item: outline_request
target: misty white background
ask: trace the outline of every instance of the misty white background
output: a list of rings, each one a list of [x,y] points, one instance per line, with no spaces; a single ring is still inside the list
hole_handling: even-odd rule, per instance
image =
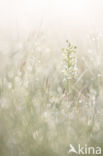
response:
[[[0,0],[0,45],[1,49],[7,47],[10,41],[19,40],[23,37],[29,36],[28,35],[28,34],[35,30],[35,31],[39,31],[40,29],[51,36],[57,38],[68,38],[68,36],[72,38],[78,39],[78,37],[81,38],[86,34],[91,31],[102,33],[103,31],[103,0]]]

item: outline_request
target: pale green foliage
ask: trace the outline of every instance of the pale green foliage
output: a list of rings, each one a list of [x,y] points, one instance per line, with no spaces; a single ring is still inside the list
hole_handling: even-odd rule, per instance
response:
[[[103,123],[102,119],[103,109],[103,100],[102,96],[103,90],[102,86],[103,74],[100,66],[103,66],[101,61],[98,67],[91,62],[90,58],[87,53],[83,54],[77,53],[76,47],[72,45],[68,42],[66,48],[64,48],[64,55],[62,58],[64,67],[61,64],[61,56],[60,49],[56,54],[52,47],[48,48],[46,43],[39,38],[36,42],[33,36],[26,41],[27,42],[22,43],[22,47],[16,54],[10,55],[9,64],[5,68],[1,76],[0,81],[0,156],[64,156],[68,155],[68,150],[69,144],[77,145],[79,143],[82,145],[86,144],[90,145],[99,146],[103,146]],[[78,76],[77,73],[77,58],[78,60]],[[62,71],[62,67],[65,72],[65,75]],[[69,91],[68,88],[68,82],[69,84]],[[76,56],[79,55],[80,57]]]

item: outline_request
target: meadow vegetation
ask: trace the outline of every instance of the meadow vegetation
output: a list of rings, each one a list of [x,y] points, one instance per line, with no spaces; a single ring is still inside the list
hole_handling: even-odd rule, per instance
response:
[[[80,53],[79,48],[67,40],[64,45],[63,49],[59,48],[58,52],[41,37],[36,41],[33,35],[26,40],[20,43],[16,51],[12,50],[7,56],[0,53],[0,59],[2,63],[0,70],[0,156],[60,156],[75,155],[71,154],[68,154],[68,150],[69,144],[73,144],[76,147],[78,143],[82,145],[99,146],[103,149],[103,70],[102,37],[98,35],[96,37],[91,34],[88,39],[91,44],[87,46],[88,51]]]

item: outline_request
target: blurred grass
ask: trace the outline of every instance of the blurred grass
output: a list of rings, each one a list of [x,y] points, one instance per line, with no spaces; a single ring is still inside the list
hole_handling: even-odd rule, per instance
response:
[[[77,145],[78,144],[84,145],[85,144],[103,147],[103,100],[102,96],[103,92],[103,73],[102,69],[103,65],[102,61],[103,57],[102,52],[102,48],[98,40],[98,47],[95,48],[94,41],[90,38],[92,42],[91,46],[86,47],[90,49],[85,53],[79,53],[78,48],[76,49],[74,45],[67,42],[63,52],[60,48],[59,52],[54,51],[54,47],[48,47],[46,42],[45,42],[40,38],[36,42],[33,35],[26,41],[21,43],[22,46],[19,47],[15,53],[12,48],[12,50],[9,56],[6,57],[9,59],[1,58],[4,64],[0,69],[0,76],[1,74],[0,83],[0,156],[43,156],[64,156],[68,155],[69,144]],[[76,77],[74,77],[75,64],[78,71]],[[76,53],[73,54],[73,59],[71,59],[72,51],[74,52],[75,49]],[[68,78],[70,75],[69,82],[70,87],[68,91]],[[69,55],[65,55],[66,61],[64,58],[64,53],[67,54],[69,50]],[[71,46],[75,48],[74,49],[71,48]]]

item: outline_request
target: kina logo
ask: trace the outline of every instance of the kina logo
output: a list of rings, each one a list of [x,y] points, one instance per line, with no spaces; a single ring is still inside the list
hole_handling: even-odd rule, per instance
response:
[[[86,154],[84,155],[88,154],[92,155],[90,154],[99,155],[102,153],[101,147],[97,146],[98,147],[89,146],[89,148],[86,144],[83,146],[82,147],[79,143],[77,149],[71,144],[69,146],[69,152],[68,150],[69,155],[71,153],[80,154],[84,154],[82,155]]]

